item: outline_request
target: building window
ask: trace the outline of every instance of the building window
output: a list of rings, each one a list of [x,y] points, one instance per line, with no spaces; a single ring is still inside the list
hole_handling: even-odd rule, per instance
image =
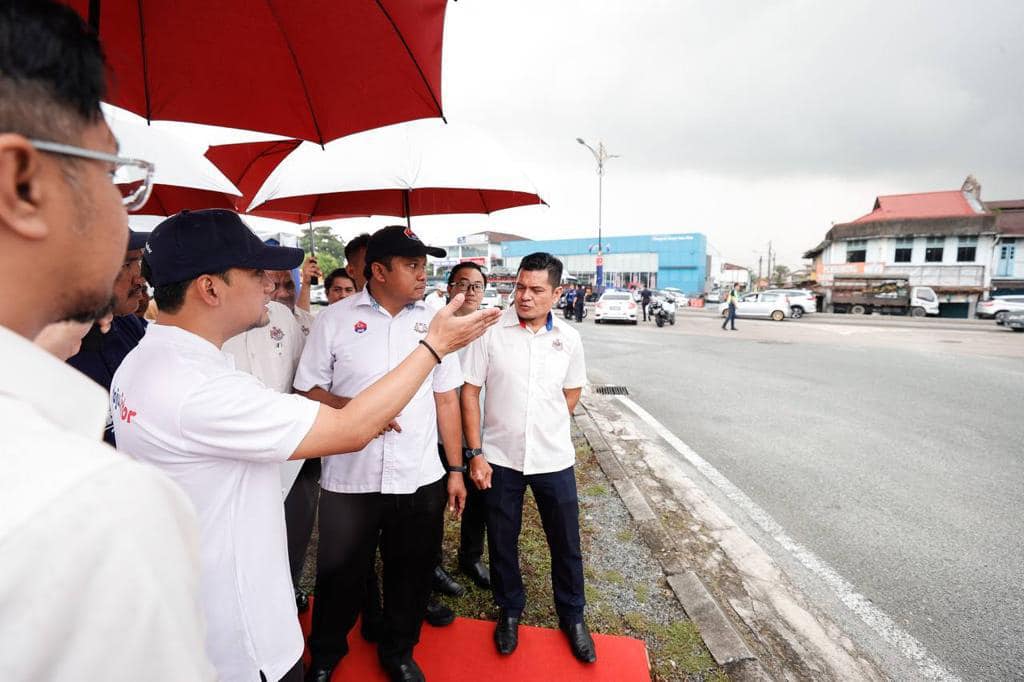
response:
[[[977,237],[973,236],[961,236],[958,241],[957,258],[957,262],[974,262],[976,259]]]
[[[896,245],[894,257],[894,262],[899,263],[910,263],[912,260],[913,246],[914,238],[900,238],[896,240]]]
[[[866,261],[866,240],[847,240],[846,263],[862,263]]]
[[[997,269],[997,276],[1002,277],[1014,277],[1014,267],[1016,244],[1016,239],[1012,238],[1003,238],[1001,242],[999,250],[999,259]]]
[[[925,254],[925,261],[929,263],[941,263],[943,259],[944,244],[945,240],[943,237],[928,237],[927,240]]]

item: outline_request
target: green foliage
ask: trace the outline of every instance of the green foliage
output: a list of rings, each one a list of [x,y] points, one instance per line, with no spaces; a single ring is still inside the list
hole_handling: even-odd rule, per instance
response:
[[[322,225],[303,228],[302,234],[299,239],[299,245],[306,253],[310,253],[310,235],[312,231],[314,249],[319,265],[325,276],[333,270],[345,264],[344,251],[345,241],[334,234],[329,226]]]

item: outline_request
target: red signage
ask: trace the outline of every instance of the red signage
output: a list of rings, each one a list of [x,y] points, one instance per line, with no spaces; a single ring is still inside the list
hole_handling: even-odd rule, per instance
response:
[[[596,265],[599,266],[603,266],[604,260],[603,262],[603,257],[604,256],[600,255],[596,257]]]

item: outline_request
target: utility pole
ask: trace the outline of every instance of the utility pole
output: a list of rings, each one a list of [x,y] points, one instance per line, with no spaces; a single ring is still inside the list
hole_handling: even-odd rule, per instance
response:
[[[602,225],[603,182],[604,166],[606,161],[613,158],[619,158],[619,155],[608,153],[602,142],[598,142],[597,150],[593,148],[581,138],[576,138],[577,142],[587,148],[593,155],[597,163],[598,187],[598,249],[595,267],[595,289],[603,287],[603,258]]]
[[[758,264],[758,282],[759,282],[762,276],[762,271],[763,255],[759,255]]]
[[[772,285],[772,275],[773,271],[772,264],[772,243],[773,242],[769,241],[768,246],[768,255],[767,262],[768,268],[767,273],[768,285],[769,289]]]

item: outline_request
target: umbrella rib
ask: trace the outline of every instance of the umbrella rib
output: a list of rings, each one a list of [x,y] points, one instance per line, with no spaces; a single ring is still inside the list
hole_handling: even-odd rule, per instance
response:
[[[279,17],[273,6],[273,0],[265,0],[267,6],[273,17],[290,55],[300,82],[307,105],[317,136],[317,142],[324,148],[325,142],[316,115],[307,86],[295,53],[291,43],[281,24]]]
[[[148,123],[152,123],[152,112],[149,81],[148,76],[148,65],[146,45],[146,39],[145,24],[143,16],[142,0],[137,0],[137,14],[139,22],[140,42],[140,48],[142,60],[143,82],[143,88],[146,104],[146,118]]]
[[[437,110],[439,115],[445,123],[447,123],[442,108],[419,63],[413,54],[404,36],[391,16],[380,0],[375,0],[378,7],[390,24],[406,51],[409,57],[415,66]]]

